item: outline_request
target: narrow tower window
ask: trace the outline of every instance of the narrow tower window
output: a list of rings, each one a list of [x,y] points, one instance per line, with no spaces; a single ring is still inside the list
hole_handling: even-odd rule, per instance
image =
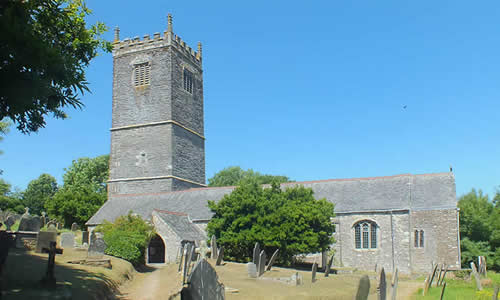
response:
[[[418,246],[423,247],[424,247],[424,232],[422,229],[420,232],[420,245]]]
[[[424,246],[424,231],[422,230],[415,230],[414,235],[414,244],[415,248],[423,248]]]
[[[140,63],[142,64],[138,64],[134,65],[134,86],[136,87],[150,84],[150,67],[149,63]]]
[[[183,74],[183,84],[184,90],[185,90],[190,93],[193,93],[193,73],[186,69],[184,69]]]

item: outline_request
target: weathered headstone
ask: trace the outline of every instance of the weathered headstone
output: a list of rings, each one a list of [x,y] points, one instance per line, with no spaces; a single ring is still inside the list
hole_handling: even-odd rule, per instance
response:
[[[443,300],[445,290],[446,286],[446,281],[443,285],[440,296],[440,300]]]
[[[71,231],[77,231],[78,229],[78,224],[76,223],[72,223],[71,227]]]
[[[58,230],[62,230],[63,228],[63,224],[58,222],[57,224],[57,228]]]
[[[264,250],[262,250],[259,257],[258,273],[259,277],[265,272],[265,267],[266,261],[267,259],[266,254]]]
[[[433,267],[432,271],[430,275],[430,279],[428,283],[428,287],[429,289],[432,285],[432,283],[435,277],[438,265],[439,264],[435,264],[434,266],[433,264]]]
[[[312,268],[312,282],[313,284],[316,280],[316,278],[317,268],[318,266],[316,262],[314,262]]]
[[[329,261],[328,262],[327,267],[325,271],[325,275],[323,276],[328,277],[331,269],[332,264],[333,264],[334,255],[333,253]]]
[[[47,231],[49,231],[56,232],[57,234],[57,229],[54,223],[49,223],[48,228],[47,226]]]
[[[96,233],[95,231],[92,231],[90,235],[90,239],[89,244],[92,244],[95,239],[97,238]]]
[[[215,270],[205,259],[201,259],[195,266],[189,277],[188,286],[181,291],[181,298],[187,300],[209,299],[212,300],[221,300],[225,299],[225,289],[223,284],[218,282],[218,277]]]
[[[218,252],[217,257],[216,266],[217,266],[221,265],[223,257],[224,251],[224,247],[222,246]]]
[[[5,227],[6,225],[6,230],[9,231],[11,230],[11,226],[15,224],[16,221],[14,216],[10,215],[11,216],[8,216],[4,223]]]
[[[56,242],[51,242],[49,248],[43,248],[42,251],[43,253],[47,253],[49,254],[47,270],[45,276],[41,279],[42,284],[47,285],[45,286],[55,287],[56,285],[56,279],[54,275],[55,261],[55,255],[58,254],[62,254],[64,250],[60,249],[56,249]]]
[[[82,231],[82,244],[85,243],[87,243],[88,245],[89,241],[89,232],[87,231]]]
[[[428,290],[429,288],[428,284],[430,280],[430,275],[428,275],[424,281],[424,283],[423,296],[427,295]]]
[[[251,278],[257,278],[257,267],[254,263],[250,262],[248,263],[247,264],[247,268],[248,276]]]
[[[291,281],[292,285],[296,286],[301,285],[303,284],[303,280],[302,275],[301,275],[297,272],[291,276]]]
[[[498,298],[499,290],[499,286],[495,286],[493,294],[492,300],[497,300]]]
[[[213,235],[211,239],[211,259],[217,259],[217,244],[215,235]]]
[[[396,268],[395,272],[394,272],[391,284],[391,290],[392,290],[391,294],[391,298],[392,300],[396,300],[397,299],[397,295],[398,279],[398,268]]]
[[[254,247],[253,254],[253,263],[257,265],[258,267],[259,263],[259,259],[260,251],[260,246],[258,242],[256,242]]]
[[[378,290],[378,300],[386,300],[386,292],[387,288],[386,283],[386,277],[384,268],[382,266],[381,270],[379,283]]]
[[[26,215],[27,214],[23,215],[20,221],[19,227],[18,231],[24,231],[39,232],[41,227],[41,222],[40,217],[36,216]]]
[[[442,265],[439,265],[438,274],[437,272],[437,277],[436,286],[438,286],[440,282],[441,276],[442,271],[444,267],[444,264],[440,264]]]
[[[38,234],[37,239],[36,252],[38,253],[42,253],[42,249],[45,248],[50,248],[50,243],[52,242],[56,242],[57,240],[57,232],[47,231],[40,231]]]
[[[471,262],[472,275],[475,277],[476,285],[476,286],[478,290],[482,290],[482,288],[479,275],[477,272],[476,266],[475,266],[474,262]]]
[[[439,283],[438,281],[438,285],[442,285],[448,270],[448,265],[445,265],[445,270],[444,268],[443,275],[442,274],[441,279]]]
[[[326,269],[327,261],[328,257],[328,253],[326,251],[322,251],[324,252],[321,252],[321,268],[324,272]]]
[[[95,238],[90,244],[88,250],[88,256],[96,258],[101,257],[103,256],[105,251],[107,247],[106,244],[102,238]]]
[[[185,249],[185,245],[183,243],[180,248],[180,259],[178,268],[178,272],[180,272],[182,270],[183,262],[185,254],[184,253]]]
[[[40,218],[41,224],[41,228],[45,227],[46,223],[46,221],[45,212],[42,212],[42,216]]]
[[[187,272],[189,267],[190,261],[190,256],[189,258],[191,251],[191,243],[188,243],[186,246],[186,252],[183,267],[182,274],[183,272],[183,277],[182,282],[183,284],[186,283],[188,273],[187,275]]]
[[[190,270],[191,264],[195,255],[195,243],[191,244],[191,248],[189,253],[187,255],[187,259],[186,257],[187,263],[187,271],[186,273],[188,277],[190,273]]]
[[[270,259],[266,268],[267,271],[270,271],[272,267],[272,266],[277,258],[279,250],[278,248],[272,255]]]
[[[207,244],[205,240],[202,240],[198,249],[198,253],[200,257],[200,259],[203,258],[207,258],[207,253],[211,252],[210,251],[210,250],[207,246]]]
[[[366,275],[364,275],[360,280],[355,300],[367,300],[369,294],[370,284],[369,277]]]
[[[75,237],[74,233],[70,232],[65,232],[61,234],[61,247],[65,249],[70,248],[74,248],[75,241]]]

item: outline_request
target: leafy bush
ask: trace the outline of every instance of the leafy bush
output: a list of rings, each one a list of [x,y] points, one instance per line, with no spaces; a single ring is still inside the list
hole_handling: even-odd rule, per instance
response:
[[[106,254],[125,259],[126,260],[137,266],[144,263],[144,258],[145,250],[153,234],[153,227],[147,223],[140,217],[129,212],[128,216],[123,216],[116,219],[114,223],[106,222],[96,228],[96,231],[104,233],[104,240],[107,245]]]
[[[216,235],[218,244],[224,246],[224,254],[228,259],[242,262],[250,260],[255,242],[259,242],[261,246],[269,255],[279,248],[279,263],[289,265],[291,261],[291,257],[298,254],[317,252],[328,250],[330,245],[333,241],[332,235],[334,227],[330,220],[334,215],[334,206],[324,199],[316,200],[313,196],[313,189],[297,186],[281,190],[279,183],[274,181],[270,188],[262,188],[256,180],[243,181],[231,194],[225,196],[220,202],[216,203],[209,201],[209,207],[215,214],[207,226],[209,236]]]

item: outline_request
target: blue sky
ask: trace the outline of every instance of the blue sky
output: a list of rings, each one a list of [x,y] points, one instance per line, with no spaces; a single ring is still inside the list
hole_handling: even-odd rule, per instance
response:
[[[500,65],[498,28],[500,17],[500,2],[494,1],[216,1],[144,1],[95,1],[87,1],[93,12],[89,22],[104,21],[111,29],[105,36],[109,40],[113,38],[112,28],[119,25],[122,39],[166,30],[166,13],[173,13],[175,32],[194,48],[199,40],[203,43],[206,161],[207,179],[226,166],[237,165],[264,173],[286,175],[297,181],[339,178],[382,176],[409,173],[447,172],[452,164],[456,179],[457,196],[478,187],[491,196],[500,184],[500,131],[497,114],[500,109]],[[91,157],[109,153],[112,91],[112,54],[103,54],[91,62],[86,75],[93,93],[82,96],[86,106],[82,111],[68,109],[69,120],[48,120],[46,128],[35,134],[23,135],[13,128],[1,143],[0,168],[4,170],[2,177],[15,186],[24,189],[29,181],[44,173],[53,174],[61,183],[64,170],[78,157]]]

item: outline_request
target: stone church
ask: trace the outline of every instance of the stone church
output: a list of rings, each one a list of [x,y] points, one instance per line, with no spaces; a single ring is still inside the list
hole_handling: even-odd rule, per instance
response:
[[[87,223],[90,231],[105,220],[109,221],[133,211],[154,224],[157,234],[151,241],[147,251],[147,262],[152,263],[166,263],[174,261],[181,243],[190,241],[198,244],[207,238],[205,228],[212,215],[207,206],[207,200],[219,201],[235,187],[208,188],[205,184],[205,154],[202,51],[201,42],[194,51],[174,31],[170,14],[166,31],[149,36],[120,40],[119,29],[115,29],[113,56],[113,91],[110,168],[110,177],[108,183],[108,200]],[[404,273],[428,271],[432,261],[446,264],[453,268],[460,268],[459,220],[453,172],[417,175],[409,174],[368,178],[340,179],[287,183],[281,187],[300,185],[312,188],[316,198],[324,198],[335,204],[336,241],[334,245],[336,265],[371,270],[377,265],[391,271],[396,266]]]

